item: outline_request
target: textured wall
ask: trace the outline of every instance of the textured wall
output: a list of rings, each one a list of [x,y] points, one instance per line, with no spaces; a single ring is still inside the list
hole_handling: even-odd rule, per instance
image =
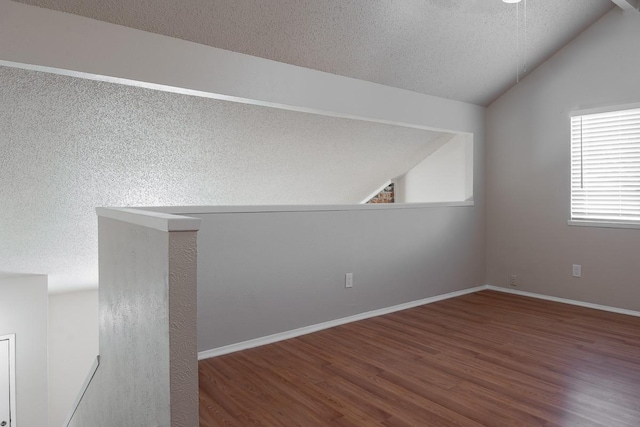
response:
[[[570,207],[570,111],[579,109],[640,101],[638,41],[640,37],[640,13],[624,14],[616,8],[595,24],[489,108],[487,115],[487,253],[488,282],[493,285],[508,286],[510,274],[517,274],[518,289],[556,296],[640,311],[640,267],[638,261],[640,250],[640,230],[568,226]],[[582,264],[582,278],[572,278],[572,264]]]
[[[16,387],[17,427],[47,426],[47,305],[47,276],[36,276],[8,277],[0,275],[0,336],[10,334],[16,334]]]
[[[49,384],[49,427],[59,427],[70,413],[72,406],[87,375],[98,354],[98,290],[49,295],[49,345],[48,350]]]
[[[170,383],[168,289],[167,284],[169,243],[167,233],[108,219],[101,218],[99,224],[101,236],[100,245],[101,264],[100,275],[100,365],[87,392],[70,425],[74,427],[100,426],[149,426],[168,427],[170,423]]]
[[[71,427],[144,426],[167,427],[194,427],[198,425],[197,398],[196,314],[196,231],[167,232],[102,217],[99,219],[100,239],[100,333],[100,365],[70,424]]]
[[[170,232],[169,237],[169,321],[170,343],[170,383],[171,427],[194,427],[199,425],[198,398],[197,329],[197,253],[196,232]]]
[[[436,148],[431,142],[439,134],[421,130],[274,109],[21,70],[0,67],[0,181],[7,184],[0,187],[0,271],[50,272],[50,287],[54,291],[97,283],[97,242],[94,207],[101,206],[336,203],[357,203],[386,181],[406,171]]]

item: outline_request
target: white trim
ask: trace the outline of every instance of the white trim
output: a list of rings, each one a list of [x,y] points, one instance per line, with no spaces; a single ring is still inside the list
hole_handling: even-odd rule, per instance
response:
[[[570,117],[581,116],[593,114],[598,114],[612,112],[617,111],[621,111],[640,108],[640,103],[629,103],[625,104],[614,104],[596,107],[570,111]]]
[[[506,293],[529,297],[539,299],[562,303],[594,309],[604,311],[632,316],[636,317],[640,317],[640,312],[632,310],[618,308],[614,307],[591,303],[546,295],[523,291],[489,285],[486,285],[486,289]]]
[[[73,405],[71,410],[66,419],[62,427],[68,427],[68,426],[72,419],[94,376],[99,366],[100,362],[100,356],[98,355],[95,360],[91,367],[87,376]]]
[[[609,222],[587,221],[569,220],[567,225],[574,226],[590,227],[609,228],[637,229],[640,229],[640,223],[623,223]]]
[[[199,352],[198,355],[198,360],[202,360],[273,343],[297,337],[337,326],[353,322],[383,315],[424,305],[480,291],[486,289],[486,285],[476,287],[462,290],[388,307],[362,313],[296,329],[225,346]]]
[[[15,359],[16,357],[15,334],[8,334],[6,335],[0,336],[0,341],[5,340],[9,340],[9,376],[10,388],[9,392],[10,396],[10,427],[17,427],[17,417],[16,394],[16,372]]]
[[[0,66],[40,72],[70,77],[142,88],[164,92],[197,97],[265,107],[343,119],[347,119],[429,131],[433,132],[448,133],[455,132],[469,136],[470,132],[461,132],[429,126],[394,120],[389,120],[336,112],[300,106],[293,106],[276,102],[263,101],[249,98],[221,94],[210,92],[160,84],[143,81],[84,72],[10,61],[0,60]]]
[[[157,212],[146,210],[127,208],[95,208],[98,216],[117,220],[163,231],[198,231],[200,226],[200,219]]]
[[[286,212],[311,212],[334,211],[346,211],[410,209],[438,208],[451,207],[474,207],[474,200],[469,201],[429,203],[387,204],[355,204],[333,205],[288,205],[258,206],[183,206],[161,207],[136,207],[136,210],[140,210],[177,215],[222,214],[235,213],[263,213]]]
[[[637,0],[612,0],[613,4],[614,3],[620,8],[624,11],[638,11],[640,8],[640,2]]]

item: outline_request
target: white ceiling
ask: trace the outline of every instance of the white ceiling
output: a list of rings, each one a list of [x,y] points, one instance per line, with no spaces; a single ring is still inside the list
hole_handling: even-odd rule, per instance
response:
[[[387,181],[409,170],[439,147],[447,134],[391,125],[331,117],[171,93],[0,66],[0,207],[0,279],[3,272],[48,274],[50,291],[57,292],[95,286],[97,282],[97,225],[95,206],[249,205],[358,203]]]
[[[501,0],[281,0],[275,1],[229,0],[15,0],[23,3],[40,6],[273,60],[442,97],[487,106],[516,82],[516,6],[504,4]],[[521,53],[528,63],[529,72],[614,6],[610,0],[527,0],[527,43],[522,42]],[[524,40],[524,25],[521,36]]]

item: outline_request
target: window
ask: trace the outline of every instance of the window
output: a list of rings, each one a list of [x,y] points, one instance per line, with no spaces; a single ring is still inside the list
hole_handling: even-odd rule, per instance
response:
[[[631,224],[640,226],[640,109],[636,105],[633,109],[620,107],[619,111],[593,112],[587,114],[583,112],[573,114],[571,118],[571,221],[627,225]]]

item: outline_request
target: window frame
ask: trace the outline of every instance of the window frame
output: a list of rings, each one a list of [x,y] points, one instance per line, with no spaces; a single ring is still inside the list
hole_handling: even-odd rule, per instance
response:
[[[629,110],[636,109],[640,109],[640,102],[636,103],[620,104],[571,111],[569,117],[569,142],[568,146],[569,152],[569,207],[568,211],[569,220],[566,222],[571,226],[578,226],[627,229],[640,229],[640,220],[622,220],[618,221],[614,220],[582,219],[573,219],[573,188],[572,181],[573,175],[572,171],[573,155],[572,153],[573,145],[571,134],[572,119],[575,117]]]

